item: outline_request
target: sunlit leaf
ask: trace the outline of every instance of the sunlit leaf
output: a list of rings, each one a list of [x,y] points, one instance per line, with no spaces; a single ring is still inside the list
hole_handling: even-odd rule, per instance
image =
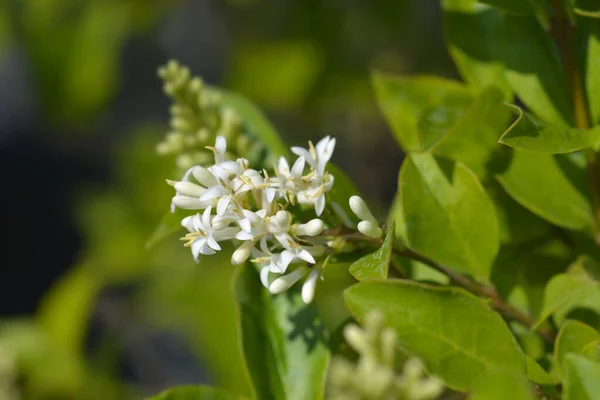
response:
[[[566,373],[564,387],[564,400],[595,400],[600,392],[600,366],[582,357],[575,354],[569,354],[566,358]]]
[[[250,266],[242,267],[235,282],[235,292],[239,305],[242,345],[249,374],[257,398],[266,399],[323,399],[324,393],[325,377],[329,359],[329,354],[323,334],[324,328],[314,304],[307,305],[303,303],[300,294],[300,285],[297,285],[284,294],[272,295],[262,285],[257,272]]]
[[[525,362],[521,351],[515,339],[501,317],[482,300],[458,288],[439,287],[408,281],[385,280],[387,281],[367,281],[359,283],[346,290],[344,294],[348,308],[360,322],[370,310],[379,310],[385,316],[385,324],[394,328],[398,336],[398,342],[401,347],[424,360],[428,368],[432,373],[441,377],[449,387],[461,391],[471,389],[478,376],[488,369],[503,368],[510,369],[516,373],[525,373]]]
[[[399,187],[405,224],[407,246],[412,249],[452,269],[468,273],[481,280],[489,279],[491,267],[499,248],[499,230],[493,203],[486,193],[475,175],[462,164],[434,158],[428,154],[413,154],[405,160],[399,176]]]
[[[560,126],[554,126],[547,123],[524,111],[519,106],[509,105],[516,112],[518,116],[514,123],[509,127],[499,140],[500,143],[519,149],[553,154],[560,153],[566,153],[590,147],[593,147],[600,143],[600,128],[585,130]]]
[[[473,99],[473,92],[458,82],[434,77],[404,77],[391,75],[375,71],[372,75],[372,80],[380,110],[384,115],[397,141],[405,151],[417,152],[427,150],[441,138],[447,130],[453,126]]]
[[[524,374],[519,374],[509,370],[499,369],[490,369],[481,374],[475,382],[469,399],[474,400],[504,400],[508,399],[515,400],[536,400],[532,388],[530,384],[527,380]]]
[[[534,360],[530,356],[525,355],[527,377],[532,381],[536,383],[543,384],[555,384],[559,382],[551,376]]]
[[[349,269],[350,272],[357,280],[361,281],[369,279],[385,279],[387,276],[392,253],[392,245],[394,234],[394,221],[392,220],[388,225],[384,241],[381,247],[373,253],[364,256],[352,264]]]
[[[554,355],[556,363],[556,367],[558,371],[564,370],[564,364],[568,353],[582,354],[583,350],[589,343],[600,340],[600,333],[591,327],[581,322],[574,320],[567,320],[562,326],[555,343]]]
[[[590,202],[573,184],[561,169],[554,156],[547,154],[515,150],[509,169],[497,178],[509,195],[523,206],[539,216],[556,225],[571,229],[583,229],[593,225],[594,221]]]

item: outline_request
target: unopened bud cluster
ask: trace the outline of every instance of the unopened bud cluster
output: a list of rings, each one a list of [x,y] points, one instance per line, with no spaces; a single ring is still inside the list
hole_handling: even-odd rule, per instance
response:
[[[228,142],[229,146],[230,158],[234,159],[242,153],[237,150],[242,149],[245,157],[251,160],[259,156],[263,149],[262,143],[253,140],[245,133],[240,119],[234,110],[223,105],[219,94],[212,90],[206,88],[201,78],[191,76],[189,69],[180,65],[174,61],[170,61],[166,66],[159,69],[159,75],[164,81],[164,91],[173,101],[170,111],[171,116],[170,130],[166,135],[164,140],[157,145],[157,150],[159,154],[176,156],[177,166],[182,169],[187,169],[194,165],[209,165],[213,157],[205,151],[205,146],[213,144],[217,136],[223,136]]]
[[[357,217],[361,219],[357,226],[358,231],[367,236],[378,238],[382,237],[383,233],[382,229],[380,228],[379,223],[373,216],[367,205],[364,200],[360,197],[355,195],[349,198],[349,204],[351,209]]]
[[[391,327],[385,327],[382,314],[376,311],[372,311],[366,315],[363,329],[356,325],[347,325],[344,331],[346,342],[360,355],[356,364],[340,357],[333,358],[330,370],[328,389],[329,394],[328,399],[338,400],[431,400],[436,398],[443,392],[443,383],[438,377],[426,377],[422,363],[417,359],[410,359],[404,364],[403,374],[399,375],[395,372],[394,367],[396,347],[396,333]]]
[[[214,163],[206,168],[199,165],[190,168],[180,181],[168,181],[177,191],[172,200],[172,211],[176,208],[200,211],[183,219],[181,224],[190,232],[183,238],[191,249],[196,262],[200,255],[209,255],[221,250],[220,242],[232,241],[238,245],[231,258],[232,264],[241,264],[248,260],[260,266],[260,279],[272,294],[282,293],[303,278],[302,297],[306,303],[312,301],[320,271],[317,260],[324,255],[327,249],[327,239],[319,237],[326,225],[320,218],[299,221],[296,213],[292,213],[289,209],[313,208],[317,218],[324,212],[326,204],[326,194],[333,187],[334,177],[325,170],[335,146],[335,140],[327,136],[314,146],[309,141],[309,148],[293,147],[291,151],[298,156],[291,168],[284,156],[280,158],[272,176],[265,170],[260,171],[250,168],[248,158],[230,159],[225,136],[217,136],[215,146],[207,146],[214,154]]]

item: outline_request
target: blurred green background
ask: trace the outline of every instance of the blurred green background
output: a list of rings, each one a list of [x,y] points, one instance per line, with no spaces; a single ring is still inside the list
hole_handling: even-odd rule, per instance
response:
[[[0,173],[3,179],[0,218],[8,241],[2,245],[0,347],[0,387],[16,399],[136,399],[180,383],[210,383],[243,395],[249,392],[238,348],[235,304],[229,288],[233,270],[225,256],[214,256],[197,265],[175,237],[147,251],[144,244],[168,207],[172,193],[164,179],[172,178],[173,160],[156,156],[155,147],[167,130],[169,104],[155,71],[169,59],[179,60],[207,82],[240,92],[264,110],[290,146],[330,134],[339,139],[333,161],[345,169],[368,199],[384,210],[396,190],[396,172],[403,158],[375,106],[369,75],[372,69],[404,74],[456,75],[444,47],[438,0],[150,0],[0,0]]]

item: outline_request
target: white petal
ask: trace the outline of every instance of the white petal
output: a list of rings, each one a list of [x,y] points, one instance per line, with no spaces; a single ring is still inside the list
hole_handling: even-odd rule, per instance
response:
[[[231,197],[229,196],[223,196],[218,200],[217,207],[217,215],[223,215],[227,210],[227,209],[231,202]]]
[[[238,220],[238,223],[241,228],[244,232],[249,233],[252,231],[252,228],[250,220],[248,218],[245,218]]]
[[[269,248],[268,247],[266,237],[263,237],[260,242],[260,248],[262,252],[266,255],[270,255],[272,254]]]
[[[309,274],[307,278],[302,287],[301,296],[305,304],[311,303],[314,297],[317,281],[320,274],[320,270],[318,268],[314,268]]]
[[[232,255],[231,262],[234,265],[238,265],[244,263],[249,257],[253,248],[256,242],[250,241],[245,242],[236,249]],[[262,270],[261,273],[262,275]]]
[[[181,222],[181,226],[185,228],[189,231],[192,232],[193,230],[193,223],[192,225],[193,220],[193,216],[190,216],[183,218]]]
[[[304,169],[305,163],[305,158],[301,156],[296,161],[293,166],[291,171],[291,175],[295,177],[301,177]]]
[[[217,136],[216,139],[215,147],[219,152],[220,154],[224,155],[226,151],[227,145],[225,137],[221,136]]]
[[[247,232],[241,231],[242,232],[238,232],[235,236],[236,239],[244,241],[250,240],[254,239],[254,235],[251,235],[253,234]]]
[[[241,171],[241,167],[238,162],[234,161],[224,161],[219,164],[220,167],[231,173],[236,175],[240,173]]]
[[[198,258],[200,254],[201,250],[205,243],[205,239],[201,238],[197,239],[192,243],[191,248],[192,253],[195,261],[198,262]]]
[[[305,158],[306,162],[308,162],[312,167],[316,166],[314,165],[315,161],[312,156],[308,150],[301,147],[292,147],[291,150],[293,153],[301,157]]]
[[[289,165],[287,161],[284,157],[280,157],[277,168],[280,173],[286,176],[289,175],[290,171]]]
[[[200,186],[195,184],[191,182],[182,182],[184,181],[175,183],[174,187],[178,194],[198,198],[203,193],[205,189]]]
[[[307,250],[303,249],[298,253],[297,257],[309,263],[314,264],[316,263],[315,259],[313,257]]]
[[[220,187],[216,186],[212,186],[206,190],[200,195],[199,200],[204,201],[212,200],[221,196],[222,194]]]
[[[202,202],[197,198],[181,195],[177,195],[173,197],[172,202],[176,207],[183,209],[192,210],[196,210],[205,208],[205,203]]]
[[[262,209],[258,211],[257,210],[256,215],[257,215],[262,219],[266,218],[267,212],[267,210],[266,209]]]
[[[196,166],[192,168],[191,172],[195,179],[203,186],[208,187],[215,185],[217,183],[214,175],[210,171],[203,167],[199,166]]]
[[[211,213],[212,207],[209,206],[209,207],[203,212],[201,221],[205,229],[211,227]]]
[[[274,188],[270,187],[265,190],[265,194],[268,202],[271,203],[272,203],[274,199],[276,194],[277,194],[277,190]]]
[[[326,195],[322,194],[315,200],[315,207],[316,215],[319,216],[321,215],[324,210],[325,204],[325,196]]]
[[[273,294],[278,294],[283,292],[288,289],[305,275],[307,271],[307,267],[301,267],[287,275],[281,277],[272,282],[269,287],[269,291]]]
[[[269,289],[269,283],[268,279],[269,275],[269,268],[267,267],[263,267],[260,272],[260,276],[261,282],[265,288]]]
[[[208,246],[214,250],[218,251],[222,249],[221,248],[220,245],[216,242],[212,235],[210,235],[209,237],[208,235],[207,242]]]
[[[294,253],[288,250],[284,250],[277,258],[273,267],[276,269],[271,272],[280,273],[285,273],[289,265],[296,257]]]

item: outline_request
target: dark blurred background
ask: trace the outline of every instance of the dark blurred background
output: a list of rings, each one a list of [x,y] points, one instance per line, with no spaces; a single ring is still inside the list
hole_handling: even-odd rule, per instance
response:
[[[164,387],[183,382],[209,382],[247,394],[236,343],[234,302],[228,290],[233,267],[195,264],[176,240],[151,251],[144,250],[144,243],[169,205],[170,189],[164,184],[170,160],[159,160],[153,149],[167,130],[169,102],[155,71],[169,59],[177,59],[206,81],[242,93],[262,108],[290,146],[329,134],[339,138],[333,161],[345,169],[368,199],[385,210],[396,189],[396,173],[403,157],[376,108],[369,72],[374,69],[403,74],[455,75],[443,43],[439,0],[0,0],[0,174],[4,188],[0,197],[0,219],[3,231],[0,307],[5,322],[4,339],[10,344],[11,335],[36,337],[53,357],[78,360],[93,366],[59,374],[70,377],[53,389],[53,398],[87,398],[82,387],[91,387],[86,377],[91,367],[106,399],[109,386],[117,399],[128,393],[115,381],[125,381],[135,395],[153,393]],[[53,379],[37,372],[27,382],[30,398],[46,398],[42,386]],[[44,363],[37,356],[19,363],[34,370]],[[64,397],[70,389],[79,394]]]

